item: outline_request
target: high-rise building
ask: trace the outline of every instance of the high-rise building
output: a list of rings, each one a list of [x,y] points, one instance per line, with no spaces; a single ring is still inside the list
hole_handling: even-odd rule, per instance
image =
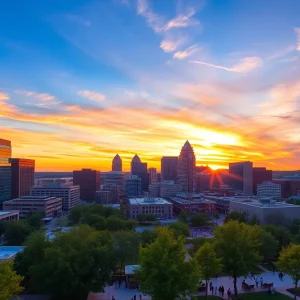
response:
[[[272,170],[268,170],[264,167],[254,167],[253,170],[253,193],[256,194],[257,194],[257,185],[262,183],[266,181],[272,181]]]
[[[119,155],[118,153],[114,158],[112,162],[112,171],[117,171],[122,172],[122,160],[120,156]]]
[[[229,163],[229,171],[230,181],[229,185],[235,190],[241,192],[245,195],[252,195],[253,193],[253,163],[249,161],[247,161],[243,162]]]
[[[176,182],[177,178],[177,173],[178,157],[172,156],[166,156],[161,158],[161,181],[172,180],[175,182]]]
[[[131,174],[134,175],[138,176],[141,180],[142,187],[142,191],[148,191],[149,183],[149,176],[147,170],[147,163],[142,163],[138,155],[135,155],[132,160],[131,165]]]
[[[132,176],[126,179],[125,182],[125,195],[128,197],[137,197],[141,195],[141,178],[135,175],[132,175]]]
[[[12,198],[16,198],[24,196],[28,196],[30,193],[30,189],[33,185],[34,187],[35,164],[35,160],[30,159],[16,158],[12,158],[11,161],[11,196]]]
[[[65,211],[69,211],[74,207],[78,205],[79,205],[80,199],[80,189],[79,185],[75,185],[59,183],[50,183],[42,185],[38,186],[35,186],[30,189],[30,195],[33,196],[48,196],[62,198],[62,210]]]
[[[149,177],[149,184],[151,184],[157,182],[157,172],[156,168],[150,168],[148,169]]]
[[[182,148],[178,161],[177,174],[177,183],[182,185],[182,191],[190,193],[194,192],[195,186],[195,165],[196,161],[193,149],[189,142],[187,140]]]
[[[11,199],[11,141],[0,139],[0,203],[7,200]]]
[[[84,200],[94,200],[95,198],[95,194],[100,188],[100,172],[95,170],[89,169],[81,169],[83,170],[73,171],[73,184],[75,185],[79,185],[80,187],[80,198]]]

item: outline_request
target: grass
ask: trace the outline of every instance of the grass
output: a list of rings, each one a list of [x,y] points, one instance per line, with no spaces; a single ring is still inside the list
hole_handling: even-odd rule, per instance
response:
[[[223,298],[216,296],[215,296],[208,296],[207,299],[210,300],[219,300]],[[192,300],[204,299],[207,297],[203,296],[196,296],[192,297]]]
[[[273,295],[269,295],[267,291],[265,292],[258,292],[242,294],[239,295],[239,299],[244,300],[290,300],[291,298],[285,295],[281,294],[277,292]]]
[[[295,296],[300,296],[300,288],[290,288],[288,289],[287,290],[287,291],[294,295],[295,294],[297,295]]]

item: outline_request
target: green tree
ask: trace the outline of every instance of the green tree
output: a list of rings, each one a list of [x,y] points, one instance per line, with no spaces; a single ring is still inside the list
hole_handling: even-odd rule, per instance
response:
[[[293,219],[290,224],[289,227],[290,232],[293,234],[300,234],[300,220],[298,217],[297,219]]]
[[[188,216],[186,212],[182,210],[179,214],[178,217],[178,221],[185,223],[188,223]]]
[[[282,226],[269,225],[266,225],[262,226],[266,231],[271,233],[275,238],[278,242],[279,249],[281,249],[284,247],[288,246],[291,242],[292,238],[291,234],[288,229]]]
[[[172,223],[169,227],[174,233],[176,237],[183,236],[189,236],[189,228],[187,224],[182,222],[174,222],[176,223]]]
[[[112,274],[116,266],[116,262],[114,254],[113,240],[108,232],[101,231],[97,231],[88,226],[80,226],[79,228],[63,233],[57,235],[44,250],[44,256],[41,262],[35,264],[29,267],[29,274],[32,281],[37,292],[49,294],[55,299],[59,300],[62,299],[86,299],[89,291],[98,292],[102,291],[111,279]]]
[[[86,214],[88,210],[88,206],[75,206],[70,212],[68,218],[69,216],[69,220],[74,224],[79,224],[80,221],[84,214]]]
[[[196,253],[195,256],[195,261],[198,263],[199,267],[200,277],[205,280],[206,284],[206,298],[207,300],[208,284],[209,280],[214,276],[218,274],[222,269],[221,259],[218,258],[213,246],[211,243],[206,242]]]
[[[191,217],[190,221],[192,226],[195,227],[207,226],[208,225],[211,223],[210,217],[206,213],[202,213],[200,214],[196,214]]]
[[[154,242],[157,236],[157,232],[152,230],[143,230],[141,233],[140,239],[141,239],[142,246],[145,247],[150,244]]]
[[[0,237],[4,234],[6,229],[6,224],[8,223],[1,221],[0,224]]]
[[[151,244],[146,247],[141,247],[139,252],[140,268],[136,272],[137,279],[141,280],[140,291],[151,296],[153,300],[173,300],[194,294],[199,280],[199,274],[197,264],[193,261],[185,262],[185,257],[186,253],[184,247],[184,238],[180,237],[176,239],[172,230],[165,227],[161,227],[157,229],[157,239]]]
[[[22,245],[25,241],[32,231],[32,229],[26,222],[22,221],[14,221],[16,222],[11,222],[6,225],[6,229],[5,231],[4,238],[10,246],[11,245]]]
[[[229,221],[224,226],[220,226],[215,229],[214,236],[214,246],[217,253],[222,259],[222,262],[225,270],[229,275],[233,277],[234,283],[234,288],[236,299],[237,297],[237,277],[242,276],[246,276],[249,272],[253,270],[260,261],[259,250],[260,245],[259,236],[259,230],[258,226],[252,226],[236,221]]]
[[[245,214],[235,211],[233,211],[227,214],[225,219],[224,222],[226,223],[232,220],[235,220],[241,223],[246,223],[246,219]]]
[[[281,270],[285,273],[289,275],[290,275],[294,282],[295,288],[295,290],[298,286],[298,282],[300,279],[300,245],[299,245],[292,244],[287,247],[286,247],[281,250],[279,258],[276,264],[277,268]],[[296,293],[294,293],[294,299],[296,299]]]
[[[106,219],[107,229],[109,231],[115,231],[126,230],[126,221],[118,217],[114,216],[111,216]]]
[[[126,220],[124,224],[125,224],[125,228],[130,231],[134,230],[138,225],[138,222],[135,220]]]
[[[210,239],[203,237],[199,237],[197,238],[193,238],[190,242],[193,246],[194,247],[194,251],[197,252],[199,248],[200,248],[206,243],[211,243],[212,241],[212,239]]]
[[[249,222],[250,225],[259,225],[259,221],[256,215],[254,215]]]
[[[61,218],[57,218],[55,224],[56,226],[60,227],[64,227],[68,225],[69,221],[67,217],[59,217]]]
[[[23,277],[17,274],[13,269],[13,263],[10,261],[5,261],[0,263],[0,300],[7,300],[18,296],[18,295],[23,289],[21,285],[21,281],[23,280]]]
[[[259,252],[265,261],[272,259],[278,254],[278,242],[271,233],[268,232],[262,229],[260,229],[259,237],[260,241]]]
[[[98,230],[105,230],[107,226],[105,218],[97,214],[91,213],[93,214],[85,214],[82,218],[81,222],[84,224],[86,224]]]
[[[138,221],[141,222],[147,222],[156,221],[156,215],[154,214],[139,214],[138,217]]]
[[[42,215],[38,213],[33,213],[28,216],[27,217],[25,220],[26,223],[35,230],[38,230],[43,226]]]

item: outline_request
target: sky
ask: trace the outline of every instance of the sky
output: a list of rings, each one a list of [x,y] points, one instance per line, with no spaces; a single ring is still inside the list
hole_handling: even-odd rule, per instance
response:
[[[160,168],[161,156],[178,156],[185,141],[189,140],[194,148],[198,165],[208,165],[214,168],[227,168],[229,162],[249,160],[254,162],[254,166],[263,166],[275,170],[300,170],[300,0],[295,0],[205,0],[66,0],[38,1],[15,0],[2,2],[0,16],[0,137],[12,141],[13,157],[35,158],[37,171],[69,171],[85,167],[108,172],[111,168],[111,160],[117,152],[123,160],[124,169],[128,171],[131,158],[137,153],[148,166]]]

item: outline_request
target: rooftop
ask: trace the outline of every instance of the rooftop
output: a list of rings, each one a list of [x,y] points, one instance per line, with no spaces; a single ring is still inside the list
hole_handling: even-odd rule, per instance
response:
[[[1,246],[0,249],[0,261],[3,260],[11,258],[17,254],[17,253],[21,251],[26,247],[20,246]]]
[[[236,200],[235,202],[243,203],[245,205],[257,207],[266,208],[296,208],[300,209],[300,206],[283,202],[279,202],[268,199],[270,198],[263,199],[263,198],[259,200],[261,201],[255,200],[250,200],[252,199],[246,200]]]
[[[8,211],[0,211],[0,216],[1,216],[12,213],[16,213],[20,212],[16,210],[14,211],[15,210],[12,210]]]
[[[171,200],[178,203],[185,204],[197,204],[204,203],[209,204],[213,204],[216,202],[208,200],[204,198],[199,198],[185,199],[180,197],[176,197],[176,196],[174,197],[170,197]]]
[[[162,198],[156,197],[147,197],[145,198],[130,198],[129,201],[131,205],[135,205],[156,204],[171,204],[171,203],[167,201]]]
[[[21,200],[30,200],[34,201],[35,200],[41,200],[45,201],[53,199],[55,199],[58,197],[48,196],[25,196],[17,198],[10,200],[9,200],[6,202],[12,201],[19,200],[23,201]]]

